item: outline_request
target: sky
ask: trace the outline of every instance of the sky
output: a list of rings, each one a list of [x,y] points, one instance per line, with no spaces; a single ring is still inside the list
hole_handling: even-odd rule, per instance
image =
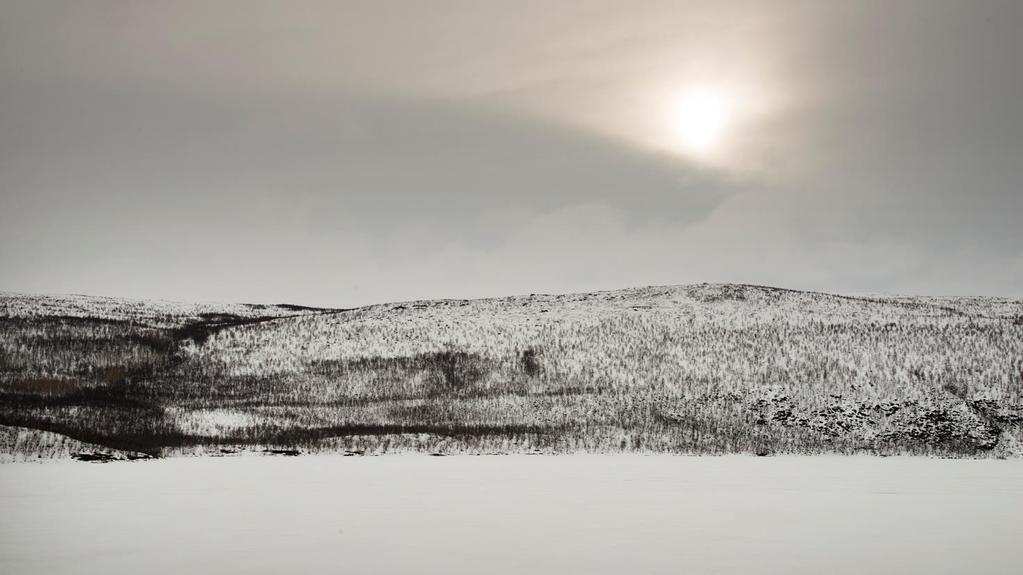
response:
[[[431,2],[233,1],[175,2],[0,0],[0,290],[28,293],[72,293],[158,299],[351,306],[397,300],[572,292],[667,284],[738,282],[845,293],[1023,296],[1023,34],[1023,3],[1016,0],[774,1]]]

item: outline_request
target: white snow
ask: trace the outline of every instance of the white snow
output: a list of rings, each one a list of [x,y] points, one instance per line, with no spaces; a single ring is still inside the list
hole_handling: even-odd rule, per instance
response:
[[[61,462],[0,465],[0,572],[7,574],[267,573],[566,574],[751,573],[819,574],[886,573],[913,574],[1017,572],[1023,561],[1023,461],[834,457],[799,458],[621,456],[497,457],[281,458],[250,456],[101,464]]]

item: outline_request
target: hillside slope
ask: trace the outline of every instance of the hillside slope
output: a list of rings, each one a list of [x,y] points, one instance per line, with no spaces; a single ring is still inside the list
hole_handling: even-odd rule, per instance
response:
[[[156,455],[262,449],[326,450],[351,453],[405,451],[501,453],[506,452],[645,451],[691,453],[907,453],[961,455],[1010,455],[1018,453],[1023,423],[1023,301],[988,298],[859,298],[752,286],[703,284],[581,294],[395,303],[348,310],[320,310],[282,306],[187,306],[92,299],[0,296],[0,424],[60,433],[91,444]]]

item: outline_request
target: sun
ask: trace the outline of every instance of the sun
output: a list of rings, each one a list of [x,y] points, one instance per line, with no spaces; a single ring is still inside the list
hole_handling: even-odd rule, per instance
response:
[[[729,108],[727,98],[719,91],[709,88],[697,88],[684,93],[674,104],[674,127],[680,142],[687,152],[699,155],[710,155],[720,148],[729,117]]]

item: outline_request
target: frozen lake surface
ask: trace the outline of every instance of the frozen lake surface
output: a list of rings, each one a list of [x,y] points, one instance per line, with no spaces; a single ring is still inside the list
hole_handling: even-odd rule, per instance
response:
[[[0,465],[0,572],[8,575],[78,573],[116,574],[203,573],[500,574],[819,573],[1008,573],[1023,570],[1023,461],[847,457],[678,457],[654,456],[472,457],[252,457],[188,458],[132,463],[88,464],[73,462]]]

